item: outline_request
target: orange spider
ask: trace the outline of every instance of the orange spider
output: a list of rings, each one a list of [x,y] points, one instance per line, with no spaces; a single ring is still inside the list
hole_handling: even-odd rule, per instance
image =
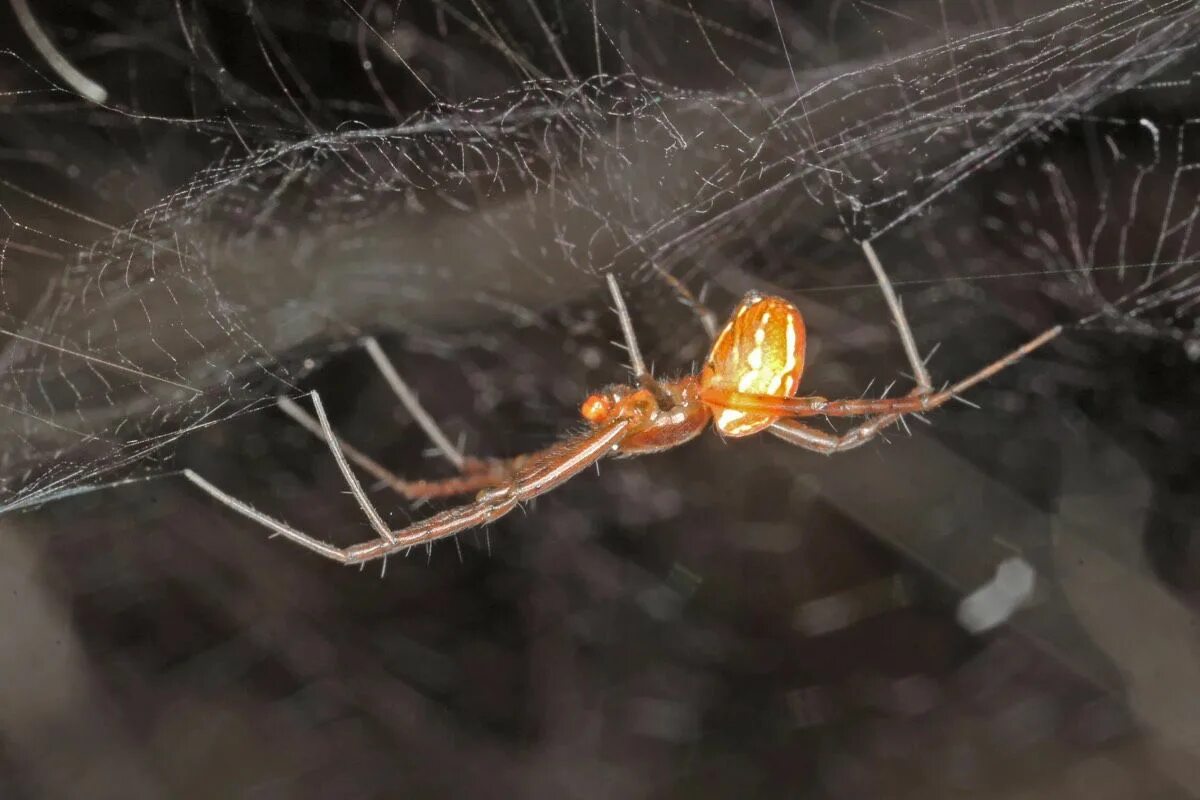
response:
[[[795,396],[805,364],[806,331],[800,311],[784,298],[747,293],[719,333],[710,314],[701,315],[714,340],[701,372],[668,381],[655,379],[644,366],[621,294],[612,276],[609,280],[636,381],[633,385],[613,385],[584,399],[580,412],[589,429],[538,452],[503,461],[468,460],[457,453],[418,404],[374,340],[366,340],[367,349],[402,400],[460,472],[458,477],[437,481],[404,482],[340,440],[330,426],[319,397],[314,393],[315,420],[289,400],[280,401],[282,408],[327,442],[352,492],[379,537],[343,549],[319,540],[271,517],[223,491],[188,469],[183,475],[221,503],[297,543],[340,563],[359,564],[489,523],[511,512],[517,505],[552,490],[606,456],[631,457],[675,448],[698,436],[710,421],[723,437],[742,437],[766,431],[792,444],[829,455],[863,445],[904,414],[929,411],[1012,364],[1061,333],[1061,326],[1048,330],[1007,355],[944,390],[933,392],[897,303],[880,270],[881,280],[901,332],[918,384],[910,395],[893,398],[830,400],[817,396]],[[477,492],[474,500],[393,531],[378,514],[350,467],[349,460],[389,483],[396,490],[413,499]],[[807,426],[798,420],[810,416],[867,417],[861,424],[841,435]]]

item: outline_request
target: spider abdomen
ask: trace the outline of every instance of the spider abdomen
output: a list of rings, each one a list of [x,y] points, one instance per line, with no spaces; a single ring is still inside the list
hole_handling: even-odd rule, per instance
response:
[[[797,308],[785,299],[751,293],[744,298],[731,318],[715,339],[701,375],[701,388],[784,398],[795,395],[803,372],[806,338],[803,317]],[[724,435],[734,437],[747,436],[763,430],[780,418],[771,414],[714,407],[714,426]]]

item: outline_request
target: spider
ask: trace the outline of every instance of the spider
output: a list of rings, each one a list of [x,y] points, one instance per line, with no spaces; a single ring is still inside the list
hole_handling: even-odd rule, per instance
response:
[[[543,450],[506,460],[470,459],[458,453],[419,404],[374,339],[364,339],[364,346],[393,389],[448,460],[458,468],[459,476],[443,480],[410,482],[400,479],[342,440],[332,430],[318,394],[311,395],[315,419],[289,399],[280,398],[281,408],[328,445],[346,483],[377,535],[374,539],[343,548],[326,543],[269,516],[224,491],[189,469],[182,472],[188,480],[224,505],[296,543],[342,564],[361,564],[493,522],[522,504],[554,489],[605,457],[632,457],[665,451],[682,445],[700,435],[710,423],[723,437],[738,438],[766,431],[791,444],[827,455],[862,446],[904,415],[930,411],[1014,363],[1060,334],[1062,326],[1051,328],[1015,350],[941,391],[934,391],[898,301],[869,243],[863,247],[891,310],[917,384],[908,396],[833,400],[818,396],[795,396],[805,365],[806,330],[801,312],[787,299],[750,292],[743,297],[723,327],[677,280],[660,271],[698,315],[713,342],[701,371],[672,380],[657,379],[646,369],[616,278],[607,277],[630,360],[634,382],[609,386],[584,398],[579,413],[587,429]],[[350,466],[351,461],[412,500],[476,493],[474,499],[394,531],[381,517]],[[867,418],[843,435],[805,425],[801,420],[813,416]]]

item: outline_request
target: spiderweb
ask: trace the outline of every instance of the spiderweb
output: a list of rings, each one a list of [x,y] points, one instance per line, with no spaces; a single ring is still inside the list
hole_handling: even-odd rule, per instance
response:
[[[890,264],[903,280],[1042,275],[1073,278],[1069,317],[1176,340],[1196,356],[1195,122],[1185,115],[1196,90],[1197,11],[1191,2],[1119,2],[879,8],[862,2],[802,11],[769,4],[537,3],[506,21],[471,4],[334,6],[311,17],[283,6],[192,6],[97,22],[130,37],[117,47],[72,34],[71,19],[44,20],[111,95],[103,109],[81,102],[20,49],[7,51],[14,158],[0,187],[0,365],[0,487],[5,505],[25,505],[156,464],[180,435],[268,405],[328,355],[366,332],[398,332],[434,348],[460,334],[502,328],[591,296],[608,270],[668,305],[651,264],[695,285],[741,267],[798,291],[821,288],[821,272],[796,266],[796,246],[832,247],[858,239],[907,241]],[[954,257],[963,237],[993,236],[992,256]],[[248,20],[238,52],[222,52],[215,31]],[[1081,138],[1088,144],[1088,163],[1058,157],[1055,149]],[[314,69],[301,56],[315,42],[329,49],[328,62]],[[113,155],[77,158],[85,140]]]
[[[305,796],[612,796],[937,796],[995,785],[1055,796],[1180,796],[1195,788],[1196,597],[1198,281],[1196,258],[1198,15],[1193,2],[613,0],[51,3],[24,4],[90,89],[71,84],[14,24],[0,27],[0,511],[0,564],[6,638],[0,784],[52,796],[184,796],[202,785]],[[271,406],[317,389],[345,440],[406,478],[449,474],[357,343],[374,334],[450,437],[471,454],[506,456],[545,446],[576,424],[583,394],[626,375],[604,275],[618,277],[647,359],[663,377],[693,369],[709,342],[662,274],[674,276],[721,314],[751,287],[794,299],[810,326],[805,390],[833,397],[907,390],[906,361],[860,243],[870,242],[891,276],[936,382],[957,379],[1057,323],[1065,335],[962,398],[982,408],[949,408],[845,456],[825,459],[759,436],[732,443],[708,434],[670,453],[605,465],[490,526],[387,564],[386,582],[295,551],[172,474],[186,466],[252,506],[340,546],[373,536],[323,445]],[[384,519],[399,526],[432,512],[367,483]]]

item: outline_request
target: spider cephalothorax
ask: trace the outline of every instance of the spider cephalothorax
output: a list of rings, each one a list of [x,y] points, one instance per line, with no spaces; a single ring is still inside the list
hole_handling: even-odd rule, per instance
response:
[[[624,454],[650,452],[679,444],[698,434],[711,418],[720,434],[731,437],[749,436],[771,426],[787,414],[733,407],[724,400],[732,392],[760,397],[784,399],[795,396],[804,367],[806,336],[803,318],[799,310],[786,299],[751,292],[745,296],[713,342],[700,375],[689,375],[673,381],[658,381],[648,375],[642,378],[643,387],[611,386],[586,398],[579,413],[595,427],[619,418],[632,420],[632,432],[618,449]]]
[[[595,428],[604,426],[618,420],[629,420],[630,431],[615,449],[618,454],[630,456],[656,452],[687,441],[701,433],[712,414],[700,398],[699,384],[694,376],[687,376],[678,380],[658,382],[645,386],[614,385],[589,396],[580,407],[581,416]]]

